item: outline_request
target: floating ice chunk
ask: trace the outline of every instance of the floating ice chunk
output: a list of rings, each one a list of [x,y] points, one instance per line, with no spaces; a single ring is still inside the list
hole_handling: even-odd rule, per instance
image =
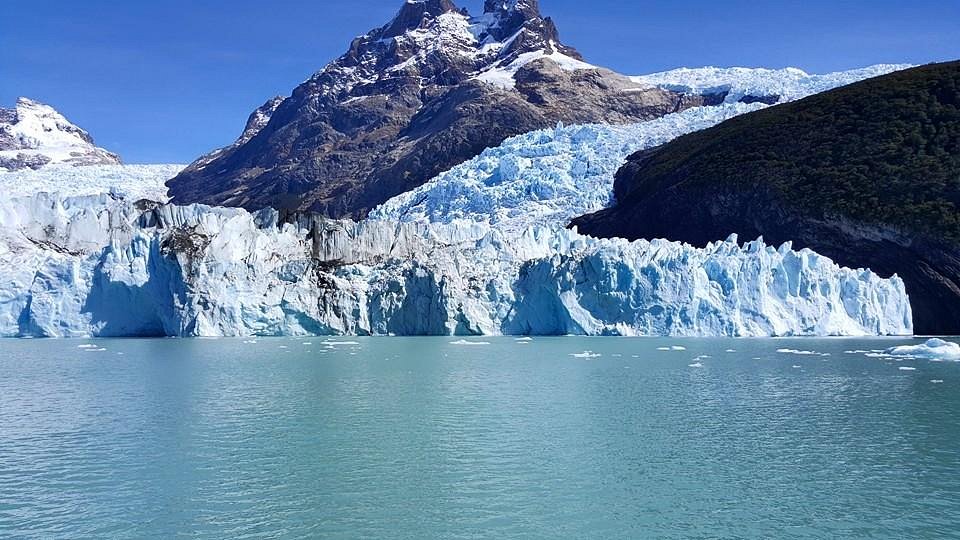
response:
[[[309,346],[313,344],[312,342],[303,342],[302,345],[307,346]]]
[[[77,348],[84,349],[93,349],[98,348],[98,346],[93,344],[81,344],[83,345],[78,345]]]
[[[534,338],[528,337],[523,337],[515,339],[516,342],[521,343],[532,342]]]
[[[734,349],[728,349],[724,352],[729,353],[735,353],[738,352]]]
[[[331,347],[338,346],[360,345],[360,343],[355,341],[325,341],[324,344]]]
[[[923,345],[907,345],[894,347],[886,350],[885,353],[891,356],[936,359],[945,359],[955,361],[960,361],[960,345],[937,338],[926,341]]]
[[[783,348],[781,349],[777,349],[776,353],[785,354],[791,354],[805,356],[816,356],[825,357],[830,356],[830,353],[822,353],[814,351],[791,349]]]
[[[944,380],[936,379],[929,381],[933,384],[943,384],[944,382]]]
[[[658,347],[657,350],[660,351],[669,351],[672,349],[669,347]]]
[[[700,368],[704,367],[702,363],[698,362],[694,362],[696,363],[689,364],[688,368],[689,367],[694,368]]]
[[[916,371],[917,369],[918,368],[906,366],[902,366],[898,368],[901,371]]]
[[[685,351],[687,350],[686,347],[680,346],[671,346],[670,349],[672,351]]]
[[[912,356],[906,356],[898,357],[884,353],[870,352],[863,355],[868,358],[891,359],[898,358],[903,359],[916,359]]]
[[[473,346],[486,345],[490,345],[490,342],[482,341],[471,341],[462,339],[460,340],[450,342],[451,345]]]
[[[602,355],[598,353],[594,353],[593,351],[585,351],[580,353],[571,353],[570,356],[577,358],[583,358],[588,359],[601,357]]]
[[[799,365],[793,365],[792,368],[795,369],[800,369],[803,367]]]

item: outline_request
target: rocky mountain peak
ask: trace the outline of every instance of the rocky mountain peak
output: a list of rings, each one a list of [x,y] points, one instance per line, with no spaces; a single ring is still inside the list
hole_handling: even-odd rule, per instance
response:
[[[237,140],[235,144],[241,144],[251,139],[267,125],[276,111],[286,98],[282,96],[277,96],[272,98],[258,108],[249,116],[241,137]]]
[[[578,51],[561,43],[557,27],[551,18],[542,16],[537,0],[485,0],[483,19],[486,23],[479,38],[481,42],[497,42],[504,43],[504,47],[499,53],[500,63],[510,63],[522,54],[541,50],[548,56],[557,52],[578,60],[583,59]]]
[[[380,38],[390,38],[402,35],[407,32],[424,27],[426,22],[446,13],[459,10],[452,0],[406,0],[397,15],[383,30]]]
[[[485,0],[484,7],[484,13],[519,13],[526,17],[531,18],[540,17],[539,0]]]

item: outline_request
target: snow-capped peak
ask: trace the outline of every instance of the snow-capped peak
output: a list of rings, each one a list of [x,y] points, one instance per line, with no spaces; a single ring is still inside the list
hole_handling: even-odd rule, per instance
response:
[[[348,52],[313,76],[307,83],[319,97],[340,101],[384,93],[394,93],[397,87],[412,83],[420,88],[434,84],[445,86],[458,84],[472,78],[488,79],[476,76],[494,69],[506,70],[508,78],[524,65],[535,59],[548,58],[558,62],[564,69],[589,67],[576,50],[561,43],[556,27],[550,18],[541,16],[536,0],[486,0],[483,15],[474,17],[450,0],[406,0],[394,18],[387,24],[355,39]],[[501,76],[489,81],[504,87],[513,85],[498,83]]]
[[[22,96],[17,101],[15,109],[0,109],[0,168],[10,170],[25,168],[38,168],[49,163],[64,163],[74,165],[107,164],[116,164],[120,162],[119,157],[94,145],[93,140],[87,132],[69,121],[53,107]]]

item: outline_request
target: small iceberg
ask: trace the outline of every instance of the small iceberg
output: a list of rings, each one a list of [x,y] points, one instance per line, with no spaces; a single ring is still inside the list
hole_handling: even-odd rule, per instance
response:
[[[593,351],[585,351],[580,353],[571,353],[570,356],[577,358],[583,358],[587,359],[600,357],[602,355],[598,353],[594,353]]]
[[[916,371],[917,369],[916,367],[902,366],[898,368],[901,371]]]
[[[519,338],[516,338],[515,341],[519,343],[528,343],[533,341],[533,338],[529,337],[523,337]]]
[[[478,346],[476,345],[490,345],[490,342],[480,341],[470,341],[462,339],[460,340],[450,342],[451,345]]]
[[[895,347],[886,350],[885,354],[892,356],[960,361],[960,345],[937,338],[926,341],[923,345],[907,345]]]
[[[360,343],[355,341],[326,341],[323,343],[327,346],[341,346],[360,345]]]
[[[702,363],[698,362],[694,362],[696,363],[689,364],[688,368],[689,367],[694,368],[700,368],[704,367]]]
[[[792,349],[779,349],[775,352],[782,354],[789,354],[805,356],[814,356],[825,357],[830,356],[830,353],[822,353],[813,351]]]
[[[687,350],[686,347],[680,346],[671,346],[670,349],[672,351],[685,351]]]
[[[81,344],[83,345],[78,345],[77,348],[82,349],[94,349],[98,348],[98,346],[93,344]]]

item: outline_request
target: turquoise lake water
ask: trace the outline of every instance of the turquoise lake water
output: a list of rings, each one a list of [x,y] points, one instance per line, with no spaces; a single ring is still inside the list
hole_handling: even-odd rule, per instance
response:
[[[488,345],[456,345],[457,338],[330,339],[239,340],[0,340],[0,538],[451,538],[957,538],[960,534],[960,364],[915,360],[899,362],[843,352],[887,348],[911,340],[715,340],[580,338],[536,339],[528,344],[505,338],[468,340]],[[806,350],[830,356],[781,353],[778,349]]]

